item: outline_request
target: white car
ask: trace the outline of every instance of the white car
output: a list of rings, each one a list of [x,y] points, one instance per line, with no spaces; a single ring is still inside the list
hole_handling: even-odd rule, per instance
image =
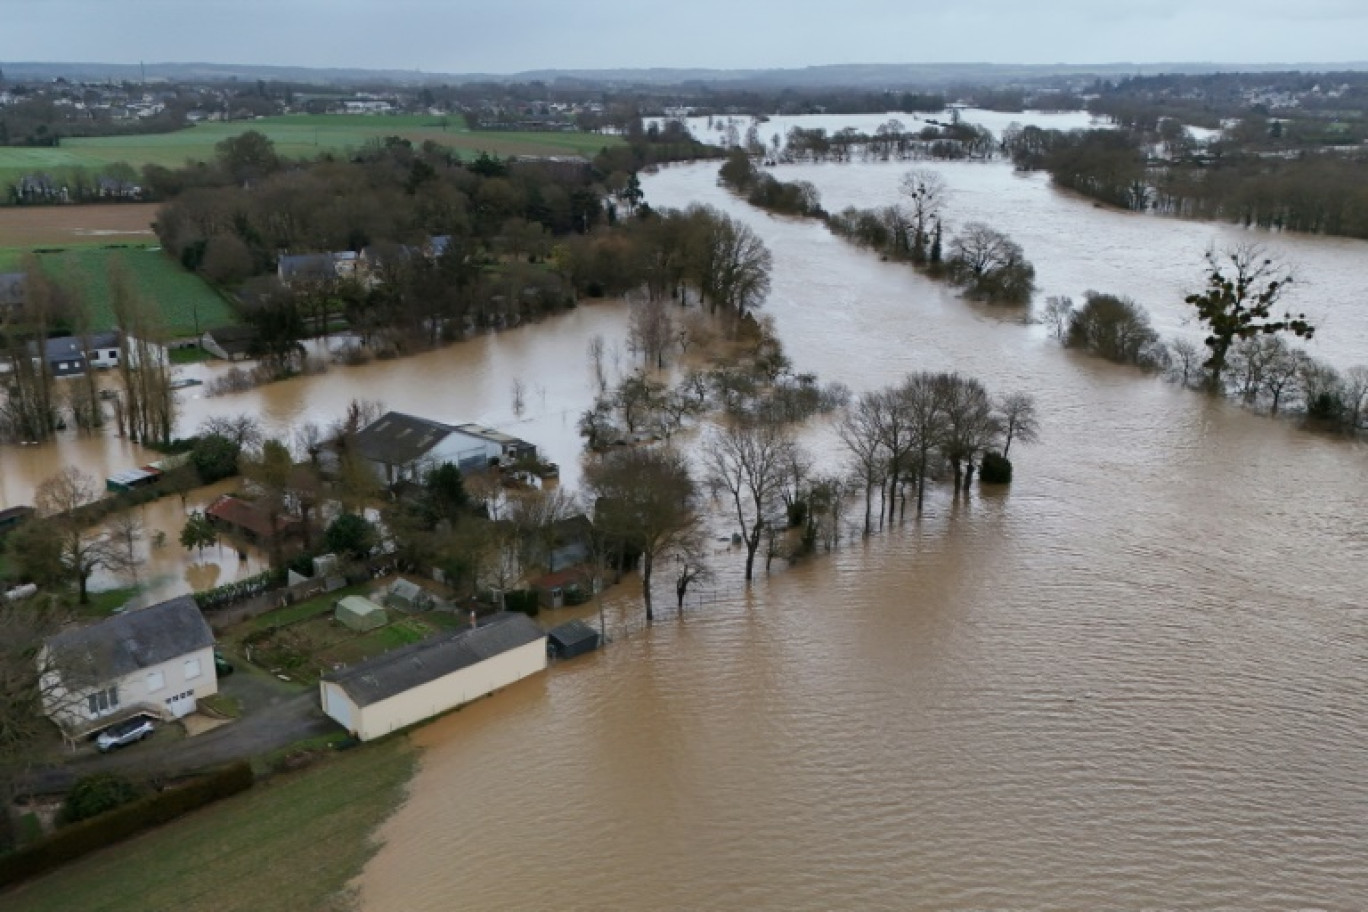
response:
[[[99,751],[103,753],[144,739],[152,734],[155,728],[153,721],[146,717],[136,717],[114,725],[99,734],[96,740],[96,745]]]

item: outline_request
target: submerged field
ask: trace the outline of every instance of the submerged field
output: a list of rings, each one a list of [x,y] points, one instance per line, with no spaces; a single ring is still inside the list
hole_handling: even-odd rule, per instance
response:
[[[189,336],[198,331],[238,322],[228,301],[196,275],[187,271],[152,245],[132,246],[87,246],[58,249],[43,248],[36,254],[42,267],[51,275],[79,291],[89,311],[93,330],[113,329],[116,324],[109,297],[109,268],[114,261],[122,263],[130,275],[135,292],[153,303],[162,318],[162,330],[174,337]],[[0,271],[15,271],[20,267],[25,251],[14,248],[0,248]]]
[[[214,159],[216,143],[252,129],[264,133],[273,141],[279,154],[294,158],[312,158],[322,153],[358,148],[373,139],[396,135],[418,144],[429,140],[447,146],[466,158],[483,151],[498,155],[593,155],[602,147],[621,143],[619,137],[584,133],[471,132],[459,116],[394,115],[288,115],[248,121],[197,124],[174,133],[65,139],[57,148],[0,147],[0,183],[7,184],[21,175],[80,167],[95,170],[116,162],[126,162],[137,167],[152,163],[174,168],[189,162],[206,162]]]
[[[134,909],[169,909],[255,912],[259,910],[315,910],[346,907],[339,894],[376,849],[371,837],[377,827],[402,800],[415,758],[405,738],[395,738],[332,757],[315,768],[270,782],[125,843],[106,849],[0,897],[0,905],[9,912],[39,912],[78,909],[94,912]]]

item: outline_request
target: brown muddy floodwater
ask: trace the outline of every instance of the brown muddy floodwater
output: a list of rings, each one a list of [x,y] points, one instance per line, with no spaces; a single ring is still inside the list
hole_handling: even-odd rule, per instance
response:
[[[978,491],[958,503],[936,490],[923,518],[742,587],[740,554],[718,544],[718,580],[685,611],[644,630],[630,584],[609,591],[605,605],[613,648],[557,667],[419,731],[424,751],[410,800],[379,833],[385,844],[358,882],[365,910],[702,909],[1360,909],[1368,907],[1368,625],[1362,590],[1368,578],[1368,462],[1362,445],[1321,438],[1135,373],[1062,351],[1040,327],[962,302],[942,287],[845,245],[813,223],[768,217],[733,200],[715,185],[715,165],[670,168],[644,182],[652,206],[712,202],[755,226],[775,254],[770,312],[796,366],[861,391],[894,382],[909,370],[963,370],[996,392],[1031,391],[1042,413],[1042,442],[1012,450],[1017,479],[1009,492]],[[609,302],[418,357],[345,369],[223,398],[184,398],[183,433],[210,414],[255,413],[280,435],[307,421],[328,422],[358,395],[439,419],[492,423],[535,442],[577,483],[575,419],[593,395],[584,349],[594,334],[622,347],[624,309]],[[1182,311],[1181,292],[1199,282],[1203,247],[1249,236],[1231,228],[1102,211],[1000,165],[939,165],[951,187],[950,221],[991,220],[1018,240],[1038,269],[1043,297],[1096,289],[1135,296],[1165,333],[1197,333]],[[1277,236],[1268,241],[1315,277],[1295,300],[1324,326],[1312,351],[1339,367],[1368,362],[1368,313],[1363,308],[1368,243]],[[131,453],[119,442],[68,438],[48,447],[0,450],[0,498],[23,503],[33,482],[61,460],[117,469]],[[784,168],[779,177],[815,181],[828,208],[888,203],[903,165]],[[830,428],[816,421],[804,437],[825,464],[840,459]],[[527,385],[525,414],[512,412],[512,380]],[[223,574],[237,558],[214,556]]]
[[[713,166],[669,169],[645,182],[653,206],[709,201],[755,225],[776,255],[771,312],[797,366],[861,390],[892,382],[911,369],[961,369],[998,391],[1031,390],[1043,413],[1042,443],[1013,451],[1018,477],[1010,492],[932,497],[924,518],[742,588],[739,555],[721,548],[718,583],[684,614],[643,631],[629,586],[609,593],[607,619],[620,638],[610,650],[557,667],[420,731],[424,752],[410,800],[380,832],[385,845],[359,881],[366,910],[685,909],[1359,909],[1368,905],[1368,616],[1362,606],[1368,548],[1368,466],[1362,446],[1323,439],[1130,372],[1061,351],[1041,330],[964,303],[937,286],[840,243],[813,224],[770,218],[732,201],[715,186]],[[1195,275],[1204,238],[1231,230],[1106,213],[996,166],[967,166],[955,172],[953,205],[999,213],[1040,269],[1046,294],[1102,289],[1136,295],[1168,331],[1187,331],[1167,289]],[[1316,302],[1333,321],[1317,352],[1342,367],[1363,360],[1368,315],[1355,311],[1368,245],[1290,239],[1296,251],[1326,264]],[[799,170],[839,206],[897,181],[874,166]],[[816,425],[807,437],[824,460],[838,458],[829,429]]]

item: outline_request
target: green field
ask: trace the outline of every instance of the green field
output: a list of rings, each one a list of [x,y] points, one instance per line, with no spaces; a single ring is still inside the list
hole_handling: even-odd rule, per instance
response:
[[[262,912],[266,910],[315,910],[344,908],[338,896],[374,851],[373,832],[401,801],[413,767],[414,754],[405,739],[395,738],[334,756],[312,769],[275,780],[132,840],[97,853],[0,897],[5,912],[112,912],[131,909],[205,910],[209,912]]]
[[[620,144],[620,137],[581,133],[470,132],[459,115],[440,117],[421,115],[287,115],[247,121],[199,124],[173,133],[66,139],[56,148],[0,147],[0,183],[8,184],[21,175],[79,167],[95,170],[118,161],[134,165],[157,164],[172,167],[214,159],[216,143],[252,129],[264,133],[274,142],[278,153],[291,158],[313,158],[319,154],[361,147],[370,139],[397,135],[419,144],[428,140],[450,147],[466,158],[483,150],[498,155],[593,155],[604,146]]]
[[[83,246],[38,254],[39,262],[52,276],[81,290],[90,311],[93,330],[113,329],[116,325],[108,294],[108,271],[111,260],[123,261],[138,294],[155,303],[162,314],[162,329],[173,337],[191,336],[197,326],[201,330],[238,322],[230,304],[198,276],[188,272],[158,249],[144,246],[110,247]],[[0,248],[0,272],[17,269],[25,251],[15,248]]]

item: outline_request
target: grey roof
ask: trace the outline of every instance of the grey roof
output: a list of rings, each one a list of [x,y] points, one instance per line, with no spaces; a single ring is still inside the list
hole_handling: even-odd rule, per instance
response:
[[[576,619],[567,622],[551,629],[547,634],[548,638],[559,648],[565,648],[577,644],[590,641],[598,642],[599,632],[583,621]]]
[[[399,466],[407,465],[423,457],[449,435],[453,429],[445,424],[398,412],[389,412],[356,434],[350,444],[363,457],[383,464]]]
[[[214,641],[213,633],[193,597],[186,595],[139,610],[128,612],[91,625],[66,631],[49,638],[46,642],[58,665],[90,666],[90,671],[104,680],[120,677],[211,646]]]
[[[283,279],[323,279],[336,277],[336,268],[333,255],[329,253],[319,254],[283,255],[278,258],[279,275]]]
[[[511,650],[543,639],[546,634],[526,615],[501,611],[479,627],[440,635],[392,651],[349,668],[325,675],[322,680],[338,684],[358,707],[371,705]]]
[[[119,333],[114,331],[92,333],[88,337],[66,336],[50,338],[43,343],[46,360],[51,361],[83,357],[87,350],[115,348],[119,346]],[[30,345],[30,352],[36,350]],[[89,343],[88,349],[84,343]]]
[[[25,287],[27,278],[25,273],[5,273],[0,275],[0,306],[16,306],[25,303]]]
[[[259,337],[255,327],[249,326],[224,326],[209,330],[205,333],[228,354],[248,354]]]

